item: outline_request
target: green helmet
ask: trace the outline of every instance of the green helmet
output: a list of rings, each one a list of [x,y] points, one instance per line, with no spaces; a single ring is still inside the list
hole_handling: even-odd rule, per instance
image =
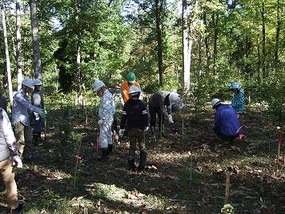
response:
[[[134,73],[133,72],[129,72],[127,76],[127,81],[130,83],[134,83],[136,81],[136,77]]]

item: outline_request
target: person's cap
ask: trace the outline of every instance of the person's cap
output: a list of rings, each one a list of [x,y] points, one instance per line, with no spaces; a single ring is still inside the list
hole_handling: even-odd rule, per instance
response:
[[[93,85],[94,86],[93,91],[93,92],[97,92],[98,90],[104,86],[106,85],[100,80],[96,80]]]

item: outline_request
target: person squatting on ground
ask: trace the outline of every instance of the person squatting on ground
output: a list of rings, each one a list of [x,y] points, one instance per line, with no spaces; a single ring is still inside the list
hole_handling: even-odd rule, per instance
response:
[[[179,94],[177,92],[173,91],[172,92],[166,91],[158,91],[151,96],[149,100],[149,108],[150,120],[151,138],[156,138],[155,133],[156,115],[158,115],[159,123],[159,132],[164,135],[164,116],[168,118],[169,123],[172,124],[174,123],[172,116],[172,112],[176,110],[178,110],[182,108],[182,101]]]
[[[135,170],[135,156],[136,146],[138,142],[140,154],[140,161],[138,166],[138,170],[143,170],[145,167],[147,154],[146,150],[145,141],[145,133],[148,129],[148,115],[145,103],[139,99],[141,91],[138,87],[134,86],[130,86],[129,92],[130,98],[125,104],[123,108],[120,126],[119,135],[123,136],[125,128],[128,130],[128,135],[130,143],[128,159],[128,164],[130,172],[131,171]]]
[[[112,131],[112,127],[114,118],[115,110],[115,102],[113,97],[105,85],[101,80],[96,80],[94,83],[94,87],[93,91],[99,96],[101,97],[99,109],[98,113],[99,117],[98,125],[100,134],[99,135],[100,146],[102,150],[102,154],[99,160],[107,160],[110,153],[112,153],[113,148]]]
[[[35,79],[34,84],[35,89],[34,90],[32,93],[31,100],[32,105],[36,106],[42,109],[44,109],[44,102],[42,88],[42,83],[39,79]],[[43,120],[37,112],[33,112],[34,125],[32,134],[34,143],[37,147],[39,143],[39,141],[41,138],[41,132],[43,125]]]
[[[236,111],[236,115],[238,119],[243,113],[244,115],[244,107],[245,101],[244,90],[243,90],[238,82],[232,82],[230,86],[230,92],[231,90],[234,94],[231,105],[234,109]]]
[[[131,72],[129,72],[127,76],[127,81],[124,81],[121,85],[121,95],[122,97],[121,102],[123,106],[127,101],[129,99],[130,99],[129,93],[129,89],[131,85],[133,85],[139,88],[140,88],[140,86],[138,82],[136,82],[136,77],[135,73]]]
[[[16,139],[16,143],[19,151],[19,156],[29,161],[32,160],[32,139],[30,127],[30,123],[29,114],[28,110],[39,113],[40,117],[45,118],[44,110],[31,104],[27,94],[33,90],[34,86],[34,82],[31,78],[26,78],[22,81],[22,85],[21,89],[16,92],[13,97],[12,114],[12,123],[14,127],[14,131]]]
[[[214,131],[219,138],[223,140],[225,140],[231,142],[236,138],[239,136],[240,128],[241,127],[235,111],[230,105],[222,104],[220,99],[216,98],[215,97],[212,101],[212,108],[216,111],[214,115]]]
[[[19,168],[22,168],[23,164],[18,154],[18,150],[15,142],[15,138],[10,121],[7,114],[4,109],[0,108],[0,170],[2,179],[5,186],[9,213],[18,213],[23,209],[24,201],[18,201],[17,185],[15,179],[15,175],[12,164]]]

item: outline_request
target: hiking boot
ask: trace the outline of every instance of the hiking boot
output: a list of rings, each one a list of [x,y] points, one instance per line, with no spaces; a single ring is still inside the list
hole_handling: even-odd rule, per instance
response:
[[[11,209],[9,213],[11,214],[15,214],[20,213],[23,209],[25,205],[25,201],[19,201],[18,203],[18,207],[14,209]]]

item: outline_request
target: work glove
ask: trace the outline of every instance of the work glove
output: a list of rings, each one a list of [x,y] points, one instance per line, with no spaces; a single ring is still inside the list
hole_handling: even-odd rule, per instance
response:
[[[121,129],[119,131],[119,135],[121,138],[124,134],[124,131],[125,130]]]
[[[13,165],[14,165],[18,168],[22,168],[23,166],[23,165],[22,161],[18,155],[14,156],[13,157]]]
[[[37,112],[40,116],[40,117],[44,119],[46,116],[46,115],[44,111],[45,110],[41,110]]]
[[[98,125],[102,125],[103,124],[103,120],[101,118],[98,122]]]
[[[149,126],[147,126],[146,128],[145,126],[144,132],[147,132],[149,130]]]
[[[174,122],[172,116],[173,115],[168,115],[168,119],[169,123],[173,124]]]

